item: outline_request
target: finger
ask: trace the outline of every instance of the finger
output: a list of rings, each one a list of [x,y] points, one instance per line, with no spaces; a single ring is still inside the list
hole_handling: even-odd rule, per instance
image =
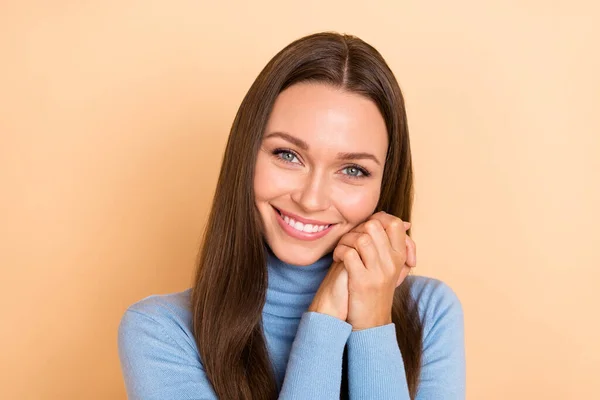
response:
[[[366,233],[362,233],[357,239],[354,248],[356,248],[363,263],[366,268],[371,270],[380,269],[380,257],[374,239],[370,234]]]
[[[343,262],[348,257],[347,253],[353,250],[357,252],[362,263],[362,268],[376,268],[379,261],[378,254],[371,237],[367,234],[360,234],[356,233],[356,235],[350,235],[350,237],[357,236],[355,240],[350,240],[347,236],[343,244],[341,240],[333,251],[333,260],[336,262]]]
[[[388,236],[380,221],[375,219],[371,219],[364,224],[365,229],[373,240],[380,262],[379,267],[387,272],[394,273],[394,265],[392,255],[393,250],[390,243]],[[369,268],[368,264],[366,268]]]
[[[365,273],[366,269],[362,261],[358,252],[355,248],[350,247],[344,252],[342,261],[344,266],[348,272],[349,279],[362,281]]]
[[[406,255],[406,246],[405,244],[406,230],[404,222],[398,217],[383,212],[379,212],[370,217],[373,219],[379,220],[387,233],[392,248],[403,255]]]
[[[359,233],[366,233],[365,224],[366,221],[362,223],[353,228],[350,232]]]
[[[405,239],[406,244],[407,252],[406,264],[410,267],[412,268],[416,267],[416,245],[415,243],[410,236],[406,235],[406,241]]]
[[[333,255],[333,261],[336,262],[344,262],[345,257],[348,256],[345,254],[351,250],[358,252],[358,248],[357,250],[353,245],[338,244],[334,250]]]
[[[344,234],[339,240],[337,245],[341,244],[345,245],[349,247],[355,247],[357,241],[361,235],[365,234],[366,233],[356,232],[354,230]]]
[[[357,243],[362,234],[367,234],[371,236],[375,245],[379,259],[378,265],[383,266],[381,267],[389,266],[393,269],[393,258],[392,251],[388,236],[379,220],[370,219],[354,228],[343,236],[338,243],[348,246],[356,248],[361,256],[361,258],[369,255],[363,255]],[[372,268],[376,265],[364,259],[367,269]]]
[[[384,226],[385,228],[389,222],[393,221],[396,219],[402,219],[392,214],[387,213],[384,211],[379,211],[371,216],[370,219],[374,218],[380,220]],[[409,222],[403,221],[403,223],[405,230],[407,230],[413,225]]]
[[[338,243],[333,252],[333,261],[336,262],[343,262],[343,261],[345,254],[348,250],[352,248],[351,246],[343,245],[345,244],[340,244]]]

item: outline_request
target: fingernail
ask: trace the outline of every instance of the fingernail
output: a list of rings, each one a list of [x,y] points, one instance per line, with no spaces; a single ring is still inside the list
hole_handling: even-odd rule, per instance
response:
[[[410,228],[412,224],[409,222],[404,222],[405,229],[409,229]]]

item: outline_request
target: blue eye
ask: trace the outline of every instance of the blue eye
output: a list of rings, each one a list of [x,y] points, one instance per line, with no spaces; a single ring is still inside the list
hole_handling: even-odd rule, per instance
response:
[[[359,169],[355,167],[350,166],[352,167],[346,167],[345,170],[347,171],[347,175],[356,177],[363,173]]]
[[[360,167],[356,166],[352,165],[354,166],[349,166],[344,168],[343,171],[348,171],[344,173],[344,174],[351,178],[362,178],[367,177],[371,174],[370,173],[364,169]]]
[[[299,163],[299,161],[293,161],[298,159],[297,158],[296,154],[291,151],[283,149],[277,149],[273,151],[273,153],[276,157],[277,158],[285,162],[294,163]]]

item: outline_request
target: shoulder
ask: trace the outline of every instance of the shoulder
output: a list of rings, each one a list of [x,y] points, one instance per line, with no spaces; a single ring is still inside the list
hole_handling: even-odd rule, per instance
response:
[[[159,320],[170,319],[175,319],[185,321],[191,321],[191,305],[190,300],[191,288],[184,291],[167,294],[153,295],[149,296],[130,305],[127,310],[145,315],[145,316]]]
[[[191,288],[184,291],[175,293],[149,296],[130,305],[122,316],[118,329],[119,345],[123,346],[128,343],[143,343],[147,341],[160,339],[167,341],[184,351],[192,353],[197,353],[192,326],[190,295]]]
[[[428,277],[412,275],[406,278],[410,281],[411,287],[411,293],[417,304],[421,318],[423,322],[424,334],[424,339],[431,335],[441,333],[440,330],[457,329],[463,330],[463,310],[461,302],[454,290],[447,284],[437,279]]]
[[[419,309],[422,315],[427,311],[431,314],[439,314],[449,309],[462,310],[462,305],[455,291],[447,284],[437,279],[423,276],[410,275],[406,279],[411,283],[411,294],[419,306]]]
[[[171,294],[149,296],[129,306],[122,316],[118,331],[118,352],[128,398],[135,399],[164,399],[203,398],[217,399],[207,377],[195,343],[192,326],[190,300],[191,288],[185,291]]]

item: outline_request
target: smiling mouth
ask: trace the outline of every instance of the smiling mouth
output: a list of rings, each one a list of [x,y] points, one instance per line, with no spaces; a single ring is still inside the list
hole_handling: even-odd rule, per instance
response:
[[[296,217],[296,219],[292,216],[288,215],[275,207],[273,207],[275,211],[279,214],[284,222],[289,226],[295,230],[307,234],[316,233],[321,232],[329,228],[334,224],[319,223],[318,221],[311,221],[311,223],[307,222],[307,220],[302,219],[302,221],[298,220],[301,218]]]

